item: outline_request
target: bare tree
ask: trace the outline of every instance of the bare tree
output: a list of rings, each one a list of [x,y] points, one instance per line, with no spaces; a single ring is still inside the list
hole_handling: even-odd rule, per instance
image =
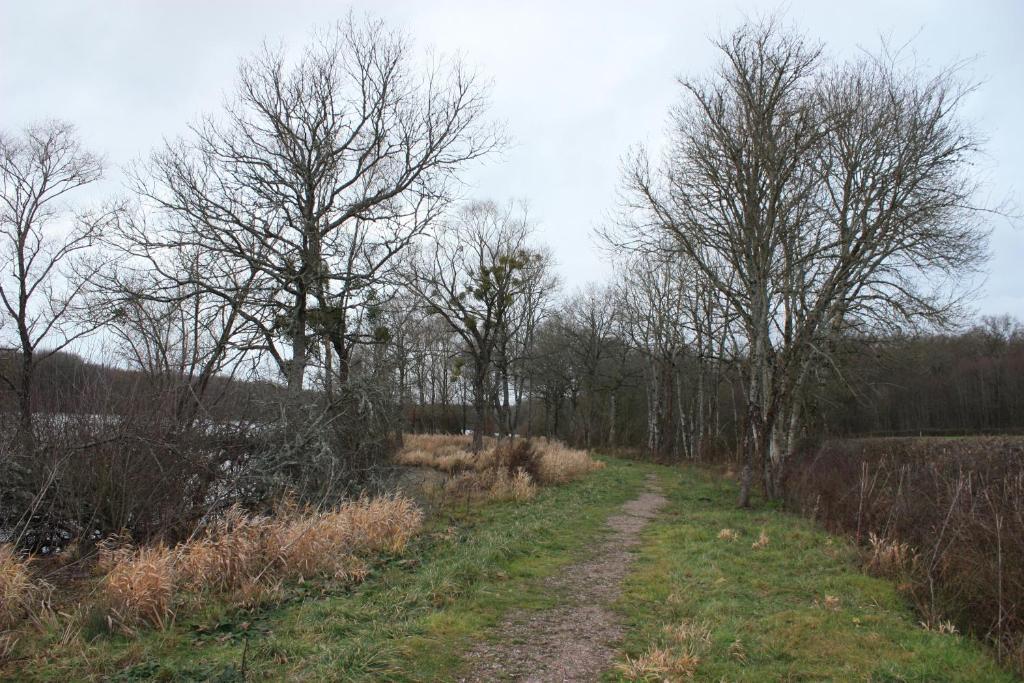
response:
[[[198,287],[168,281],[152,274],[146,275],[129,272],[127,277],[120,277],[115,273],[104,273],[98,297],[109,314],[106,329],[121,360],[145,375],[151,384],[163,387],[162,395],[172,398],[171,410],[176,424],[185,429],[189,429],[202,411],[230,386],[228,381],[249,365],[249,377],[255,375],[247,354],[253,340],[247,334],[252,331],[240,324],[238,309]],[[208,396],[208,391],[215,383],[219,387],[218,396]],[[218,374],[222,378],[218,384],[213,381]]]
[[[647,430],[647,450],[653,454],[678,456],[681,448],[679,410],[679,371],[681,362],[691,340],[687,333],[687,309],[693,293],[687,274],[679,261],[653,257],[649,255],[620,263],[619,279],[615,293],[623,332],[646,361]]]
[[[592,285],[571,296],[563,305],[561,311],[564,338],[577,386],[574,395],[578,404],[575,417],[581,418],[582,437],[577,440],[589,448],[600,435],[596,434],[598,414],[603,397],[608,394],[610,418],[614,425],[615,395],[609,389],[616,367],[612,363],[619,320],[621,314],[612,291]]]
[[[238,89],[221,116],[205,118],[193,126],[189,138],[170,142],[135,172],[135,185],[151,218],[126,224],[124,240],[130,250],[173,282],[198,288],[238,310],[241,324],[253,332],[252,351],[270,357],[294,398],[300,396],[321,338],[330,346],[334,372],[343,383],[347,379],[353,344],[373,340],[373,330],[364,327],[366,308],[392,274],[394,259],[451,200],[459,170],[502,144],[502,131],[484,122],[488,89],[458,61],[436,61],[424,71],[417,70],[408,39],[373,20],[360,21],[351,16],[320,36],[296,59],[269,47],[240,65]],[[177,268],[167,254],[183,250],[201,260],[199,267]]]
[[[78,315],[83,293],[100,264],[92,256],[102,231],[110,217],[110,213],[72,213],[65,200],[68,194],[101,178],[102,159],[82,147],[72,125],[63,122],[51,121],[29,127],[18,136],[0,133],[0,296],[9,329],[4,331],[20,357],[16,372],[0,378],[18,397],[21,434],[28,444],[32,443],[33,380],[39,363],[96,329],[103,320],[85,321]]]
[[[567,398],[574,401],[577,383],[566,333],[566,326],[561,311],[556,310],[554,315],[542,322],[535,334],[533,345],[527,365],[529,376],[531,399],[539,399],[543,407],[542,432],[551,436],[561,436],[563,423],[562,419],[564,404]]]
[[[646,243],[688,259],[731,308],[742,328],[749,444],[741,503],[746,504],[755,460],[760,462],[763,484],[769,497],[780,496],[787,462],[803,427],[802,406],[812,368],[827,362],[835,336],[851,329],[919,321],[944,321],[959,302],[952,287],[958,276],[975,268],[984,257],[985,232],[979,228],[969,167],[979,141],[958,118],[963,98],[970,89],[961,85],[954,69],[930,77],[902,67],[888,54],[830,67],[819,46],[771,22],[746,24],[717,43],[724,59],[713,78],[681,82],[686,100],[673,110],[670,144],[660,165],[652,166],[642,149],[628,162],[625,177],[630,229],[616,237],[621,245]]]
[[[551,269],[553,258],[548,250],[535,250],[532,257],[522,269],[517,294],[512,301],[500,332],[494,359],[495,373],[495,410],[498,417],[499,431],[513,438],[519,425],[527,387],[528,374],[527,366],[532,355],[538,329],[551,311],[551,303],[558,287],[558,281]]]
[[[425,247],[416,263],[410,285],[430,311],[444,320],[461,339],[472,366],[471,384],[473,396],[473,449],[478,452],[482,447],[488,400],[488,383],[499,344],[509,328],[509,316],[532,286],[532,276],[541,255],[528,244],[529,225],[521,208],[512,203],[501,209],[492,202],[476,202],[468,205]]]

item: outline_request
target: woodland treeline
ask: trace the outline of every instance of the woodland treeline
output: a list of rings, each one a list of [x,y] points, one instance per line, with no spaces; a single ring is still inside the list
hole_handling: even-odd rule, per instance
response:
[[[742,386],[737,374],[725,366],[700,395],[695,359],[684,357],[675,364],[671,382],[658,388],[668,397],[656,432],[647,417],[657,377],[649,357],[623,337],[612,291],[588,290],[556,301],[539,326],[537,339],[515,374],[513,432],[520,436],[551,436],[574,445],[605,449],[642,449],[663,460],[730,461],[740,436]],[[827,437],[1019,434],[1024,431],[1024,327],[1013,318],[985,317],[961,331],[868,339],[846,339],[834,374],[815,388],[813,418],[806,428],[810,446]],[[472,389],[462,372],[465,364],[457,338],[426,315],[404,328],[398,340],[384,345],[392,367],[385,380],[394,384],[396,440],[401,433],[459,433],[471,431]],[[153,378],[137,370],[95,363],[65,351],[39,367],[32,410],[45,414],[89,413],[128,414],[139,393]],[[279,384],[215,377],[206,411],[215,420],[274,419],[273,409],[283,398]],[[12,413],[18,408],[13,391],[0,394],[3,412]],[[493,402],[483,431],[501,433]],[[599,309],[606,309],[608,331],[598,334]],[[7,353],[0,362],[10,374],[18,356]],[[580,307],[591,307],[583,321],[579,317]]]
[[[624,150],[621,191],[598,237],[615,269],[613,278],[574,291],[561,289],[555,260],[520,199],[469,197],[462,178],[509,143],[508,131],[490,118],[488,83],[456,58],[421,60],[409,37],[375,20],[350,17],[297,51],[269,47],[242,61],[228,102],[125,169],[125,189],[109,201],[87,205],[75,199],[107,172],[102,156],[83,147],[72,124],[51,120],[0,137],[0,297],[4,343],[3,526],[22,542],[53,542],[56,535],[127,529],[140,538],[185,536],[208,510],[238,503],[257,509],[285,495],[320,504],[384,483],[392,451],[406,431],[472,431],[476,450],[485,435],[552,435],[586,447],[633,447],[667,459],[738,458],[745,506],[754,487],[779,500],[802,445],[826,434],[1019,428],[1021,329],[1011,320],[984,320],[966,332],[954,330],[967,319],[958,284],[984,265],[987,207],[979,205],[972,167],[981,143],[960,112],[972,88],[956,68],[925,72],[886,48],[843,60],[809,37],[773,21],[747,23],[715,41],[722,55],[716,70],[681,82],[662,147]],[[81,363],[76,350],[101,365]]]

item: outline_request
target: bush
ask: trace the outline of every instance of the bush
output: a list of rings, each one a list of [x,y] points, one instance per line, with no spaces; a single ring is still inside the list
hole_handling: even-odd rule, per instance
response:
[[[521,474],[525,474],[533,481],[540,481],[540,474],[542,463],[542,458],[540,453],[529,440],[520,439],[505,444],[497,450],[495,466],[505,470],[510,477],[515,477]]]
[[[0,460],[17,465],[18,477],[10,487],[5,486],[0,504],[0,527],[10,530],[22,549],[46,555],[55,552],[78,539],[87,547],[92,539],[127,530],[137,541],[164,540],[171,542],[188,536],[209,509],[223,504],[219,498],[230,489],[225,485],[230,471],[221,465],[252,440],[241,426],[213,430],[199,424],[185,430],[139,399],[143,407],[132,415],[36,415],[35,420],[36,452],[27,457],[19,453],[16,443],[8,443],[7,458],[0,454]],[[8,424],[5,435],[15,431]]]
[[[962,629],[993,640],[1001,654],[1024,664],[1020,644],[1024,635],[1024,439],[1008,437],[855,439],[827,442],[797,465],[786,489],[790,505],[816,517],[833,530],[851,533],[865,548],[866,564],[874,572],[897,577],[931,626],[950,618]]]
[[[313,397],[301,405],[282,404],[282,414],[277,420],[260,425],[257,442],[237,459],[233,483],[238,493],[234,498],[250,509],[258,509],[285,496],[295,497],[301,502],[334,504],[365,490],[381,490],[386,479],[385,469],[394,453],[394,407],[384,389],[371,383],[354,381],[336,388],[328,401]]]
[[[204,409],[195,420],[177,410],[173,394],[158,381],[148,382],[141,375],[122,387],[126,395],[115,394],[107,387],[84,388],[81,400],[89,399],[89,413],[37,413],[34,417],[34,450],[27,454],[12,415],[0,415],[0,541],[16,541],[22,549],[49,555],[78,539],[85,553],[94,539],[127,531],[136,541],[173,543],[190,537],[211,511],[224,511],[236,502],[253,511],[268,511],[274,501],[288,495],[300,502],[333,505],[365,490],[381,490],[393,451],[394,409],[383,390],[354,381],[334,390],[331,401],[310,391],[297,407],[272,392],[257,406],[243,406],[229,419],[218,419]]]

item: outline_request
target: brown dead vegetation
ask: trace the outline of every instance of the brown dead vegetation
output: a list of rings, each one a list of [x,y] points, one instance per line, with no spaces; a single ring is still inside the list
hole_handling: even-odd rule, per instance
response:
[[[893,578],[919,609],[924,623],[935,626],[946,622],[993,643],[1002,660],[1024,671],[1024,438],[1010,437],[923,438],[871,438],[828,441],[808,457],[788,485],[789,504],[823,522],[830,530],[852,534],[863,548],[865,565],[872,573]]]
[[[400,465],[428,467],[450,475],[444,482],[434,486],[442,499],[462,500],[472,498],[498,500],[524,500],[534,497],[538,486],[569,483],[605,466],[584,451],[569,448],[560,441],[543,438],[498,442],[491,437],[485,438],[483,450],[475,454],[470,450],[470,438],[465,436],[433,434],[415,434],[405,436],[404,446],[395,459]]]
[[[211,593],[232,606],[251,607],[278,593],[284,581],[299,581],[317,576],[348,581],[361,581],[367,574],[367,558],[380,553],[400,553],[422,524],[423,514],[415,504],[400,495],[357,499],[324,511],[285,505],[272,516],[251,515],[236,505],[208,522],[192,539],[173,546],[158,544],[136,547],[126,538],[113,537],[101,543],[94,569],[97,589],[79,607],[61,615],[65,619],[101,620],[109,630],[130,634],[147,627],[165,628],[172,624],[177,613]],[[32,576],[27,561],[8,546],[1,546],[0,557],[0,636],[13,641],[13,631],[33,617],[37,623],[43,614],[54,615],[47,602],[48,585]]]

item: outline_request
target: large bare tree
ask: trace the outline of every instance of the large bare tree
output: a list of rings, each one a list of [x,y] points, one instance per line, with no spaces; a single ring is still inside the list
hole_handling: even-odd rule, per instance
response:
[[[690,288],[692,274],[679,261],[648,255],[629,259],[619,265],[619,278],[616,284],[615,296],[623,334],[633,348],[640,352],[645,364],[647,411],[647,450],[653,454],[679,456],[682,445],[679,370],[692,338],[688,333],[688,306],[694,293]]]
[[[673,109],[669,143],[660,163],[652,163],[642,148],[627,163],[625,181],[628,213],[627,230],[615,236],[619,244],[662,249],[686,259],[734,312],[740,325],[747,398],[748,459],[741,503],[747,502],[755,462],[759,463],[765,490],[770,497],[780,496],[787,464],[803,427],[802,409],[812,368],[828,361],[834,338],[851,329],[945,320],[958,302],[954,282],[984,259],[985,231],[980,229],[970,168],[979,141],[959,117],[965,89],[953,69],[925,76],[885,53],[839,64],[826,60],[821,47],[772,21],[746,24],[717,42],[723,61],[710,79],[682,81],[683,102]]]
[[[83,148],[72,125],[55,120],[27,127],[19,136],[0,132],[0,298],[5,319],[3,333],[18,357],[11,375],[1,374],[0,379],[18,396],[21,434],[28,444],[32,443],[33,382],[38,364],[92,331],[103,322],[99,319],[90,321],[79,315],[85,289],[99,266],[94,250],[111,214],[103,212],[74,214],[68,202],[69,194],[100,179],[103,169],[101,158]]]
[[[300,55],[290,56],[282,49],[267,47],[240,65],[237,89],[220,114],[199,120],[186,138],[172,141],[135,170],[135,186],[143,200],[142,217],[126,222],[122,241],[146,268],[156,268],[174,289],[184,284],[217,298],[238,312],[237,324],[250,330],[251,350],[269,357],[295,397],[301,396],[308,371],[324,341],[330,350],[332,372],[343,382],[347,379],[353,345],[374,338],[364,324],[366,307],[389,281],[394,259],[453,198],[458,173],[470,162],[502,145],[503,131],[484,120],[488,97],[487,85],[456,60],[429,60],[422,69],[407,37],[389,29],[380,21],[350,17],[317,36]]]

